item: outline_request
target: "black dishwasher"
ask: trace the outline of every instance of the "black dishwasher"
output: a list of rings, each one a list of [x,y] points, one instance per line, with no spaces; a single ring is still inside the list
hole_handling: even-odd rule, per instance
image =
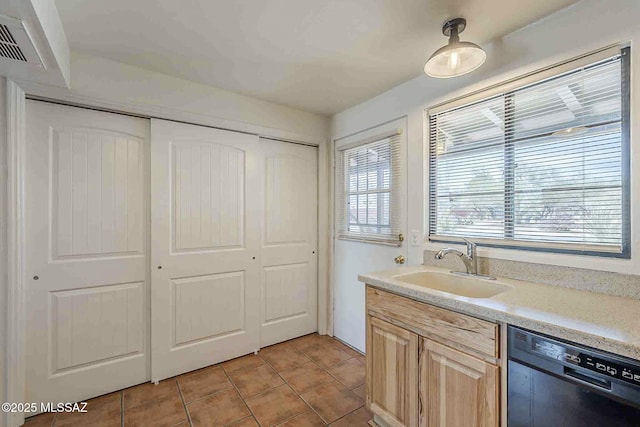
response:
[[[640,426],[640,362],[525,330],[508,326],[508,427],[599,427],[610,426],[614,427]]]

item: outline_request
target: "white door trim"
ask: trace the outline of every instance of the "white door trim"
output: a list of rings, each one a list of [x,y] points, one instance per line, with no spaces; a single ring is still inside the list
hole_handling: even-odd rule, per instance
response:
[[[116,103],[95,97],[76,96],[65,89],[25,82],[17,82],[6,79],[8,189],[7,194],[7,258],[8,280],[7,299],[6,338],[7,355],[4,370],[6,384],[0,384],[5,387],[7,402],[24,402],[25,382],[24,345],[25,339],[24,274],[23,191],[24,148],[26,127],[25,116],[25,104],[27,96],[53,101],[57,100],[68,105],[98,109],[110,112],[128,113],[148,118],[152,117],[254,134],[262,137],[319,146],[318,181],[329,183],[333,169],[329,167],[332,147],[324,139],[261,126],[254,125],[186,111],[170,107],[153,107],[140,103]],[[329,208],[331,190],[330,185],[319,186],[318,224],[318,330],[320,334],[333,334],[333,299],[329,281],[329,251],[333,240],[329,231],[331,214]],[[0,427],[5,423],[7,427],[18,427],[24,423],[24,413],[0,414]]]
[[[23,402],[25,394],[25,330],[24,321],[25,317],[24,294],[24,221],[23,210],[24,194],[23,190],[24,180],[24,158],[26,125],[25,120],[25,94],[21,87],[12,81],[7,79],[6,83],[7,131],[7,164],[8,168],[7,205],[7,277],[6,360],[5,373],[7,402]],[[18,426],[24,423],[24,413],[7,413],[0,415],[5,417],[6,425],[10,427]]]

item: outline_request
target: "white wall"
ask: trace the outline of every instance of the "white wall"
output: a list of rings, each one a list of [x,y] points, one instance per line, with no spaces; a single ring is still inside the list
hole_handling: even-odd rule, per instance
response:
[[[19,81],[20,85],[30,94],[82,104],[91,103],[102,107],[122,110],[123,105],[126,111],[163,118],[168,118],[272,136],[312,142],[323,143],[328,135],[328,117],[307,112],[189,81],[122,63],[72,51],[71,60],[71,89],[66,89]]]
[[[479,250],[480,255],[508,259],[640,274],[640,233],[634,231],[640,229],[640,152],[636,139],[640,132],[640,94],[636,89],[640,84],[640,52],[633,49],[640,43],[640,0],[583,0],[540,21],[484,46],[489,57],[483,67],[466,76],[447,80],[434,79],[421,75],[369,100],[336,115],[331,120],[332,138],[336,139],[406,114],[408,118],[408,153],[409,159],[408,180],[408,230],[420,230],[425,233],[424,203],[425,187],[424,110],[430,106],[481,88],[617,43],[632,43],[631,113],[632,191],[632,260],[627,260],[541,253],[534,252],[484,248]],[[422,247],[410,247],[409,264],[421,264],[423,249],[439,249],[441,244],[426,244]],[[425,59],[430,52],[424,52]]]

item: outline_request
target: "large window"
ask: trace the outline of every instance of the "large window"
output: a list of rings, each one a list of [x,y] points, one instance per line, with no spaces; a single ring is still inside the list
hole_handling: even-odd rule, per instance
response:
[[[402,171],[401,134],[395,131],[389,134],[376,137],[337,151],[336,168],[336,209],[337,237],[343,239],[362,240],[381,243],[398,244],[401,227],[401,213],[403,203],[400,199],[399,182]]]
[[[456,237],[470,237],[489,245],[522,247],[534,249],[629,257],[629,49],[623,50],[591,62],[583,60],[578,68],[567,65],[553,77],[548,69],[544,77],[529,76],[525,82],[512,84],[505,90],[495,90],[486,97],[466,103],[458,101],[455,106],[429,111],[429,231],[431,240],[451,240]]]

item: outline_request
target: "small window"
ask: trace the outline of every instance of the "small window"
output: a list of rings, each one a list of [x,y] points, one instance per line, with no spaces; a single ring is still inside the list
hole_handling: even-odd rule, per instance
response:
[[[398,245],[401,231],[400,214],[402,203],[399,199],[399,178],[401,171],[401,152],[400,133],[394,133],[390,135],[375,138],[347,148],[337,150],[336,166],[336,217],[337,235],[339,239],[359,240]]]
[[[429,240],[446,241],[461,237],[475,238],[481,244],[573,253],[629,257],[630,228],[629,223],[629,48],[616,54],[540,80],[510,87],[505,91],[494,91],[488,97],[452,108],[429,111]]]

